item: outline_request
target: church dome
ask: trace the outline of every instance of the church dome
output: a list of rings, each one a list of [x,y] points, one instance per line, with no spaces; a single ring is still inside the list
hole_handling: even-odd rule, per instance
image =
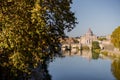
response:
[[[89,27],[89,29],[86,34],[88,36],[93,36],[93,33],[91,29]]]

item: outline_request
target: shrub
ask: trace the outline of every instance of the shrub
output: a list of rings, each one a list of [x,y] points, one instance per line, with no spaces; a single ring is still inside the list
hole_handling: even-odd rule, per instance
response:
[[[93,41],[92,44],[92,49],[100,49],[99,42],[97,41]]]

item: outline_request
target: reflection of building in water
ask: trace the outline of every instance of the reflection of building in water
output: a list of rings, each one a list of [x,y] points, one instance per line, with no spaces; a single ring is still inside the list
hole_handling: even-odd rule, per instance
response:
[[[83,51],[85,50],[81,51],[72,50],[70,51],[63,51],[63,56],[80,56],[89,60],[93,59],[92,58],[92,52],[90,51]]]
[[[85,58],[89,60],[93,59],[92,58],[92,52],[90,51],[82,51],[81,57]]]
[[[92,43],[92,41],[93,41],[97,40],[97,36],[95,36],[90,28],[89,28],[88,32],[83,36],[81,36],[80,41],[81,44],[85,44],[88,45]]]

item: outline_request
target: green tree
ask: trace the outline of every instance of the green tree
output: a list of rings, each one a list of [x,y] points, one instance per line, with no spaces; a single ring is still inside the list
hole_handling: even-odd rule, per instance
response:
[[[120,49],[120,26],[118,26],[112,33],[111,37],[111,41],[115,47]]]
[[[56,54],[57,56],[58,50],[60,50],[60,43],[59,38],[65,36],[64,30],[70,31],[74,28],[76,23],[76,19],[73,12],[69,10],[71,9],[70,4],[72,4],[72,0],[0,0],[0,62],[0,66],[4,67],[8,67],[12,72],[16,73],[15,69],[16,70],[19,70],[23,72],[30,73],[30,70],[35,68],[41,64],[48,59],[52,59]]]
[[[92,44],[92,49],[100,49],[99,42],[95,41],[93,41]]]
[[[92,52],[95,53],[93,52],[98,53],[100,52],[100,48],[99,43],[98,41],[93,41],[92,44]]]

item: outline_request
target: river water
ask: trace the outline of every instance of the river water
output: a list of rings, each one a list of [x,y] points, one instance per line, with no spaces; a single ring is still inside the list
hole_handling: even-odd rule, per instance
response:
[[[112,60],[110,60],[110,59],[106,57],[102,57],[101,55],[91,53],[90,51],[74,52],[64,51],[63,53],[63,57],[56,57],[55,60],[48,65],[49,74],[53,77],[52,78],[51,80],[116,80],[116,79],[113,74],[112,69]]]

